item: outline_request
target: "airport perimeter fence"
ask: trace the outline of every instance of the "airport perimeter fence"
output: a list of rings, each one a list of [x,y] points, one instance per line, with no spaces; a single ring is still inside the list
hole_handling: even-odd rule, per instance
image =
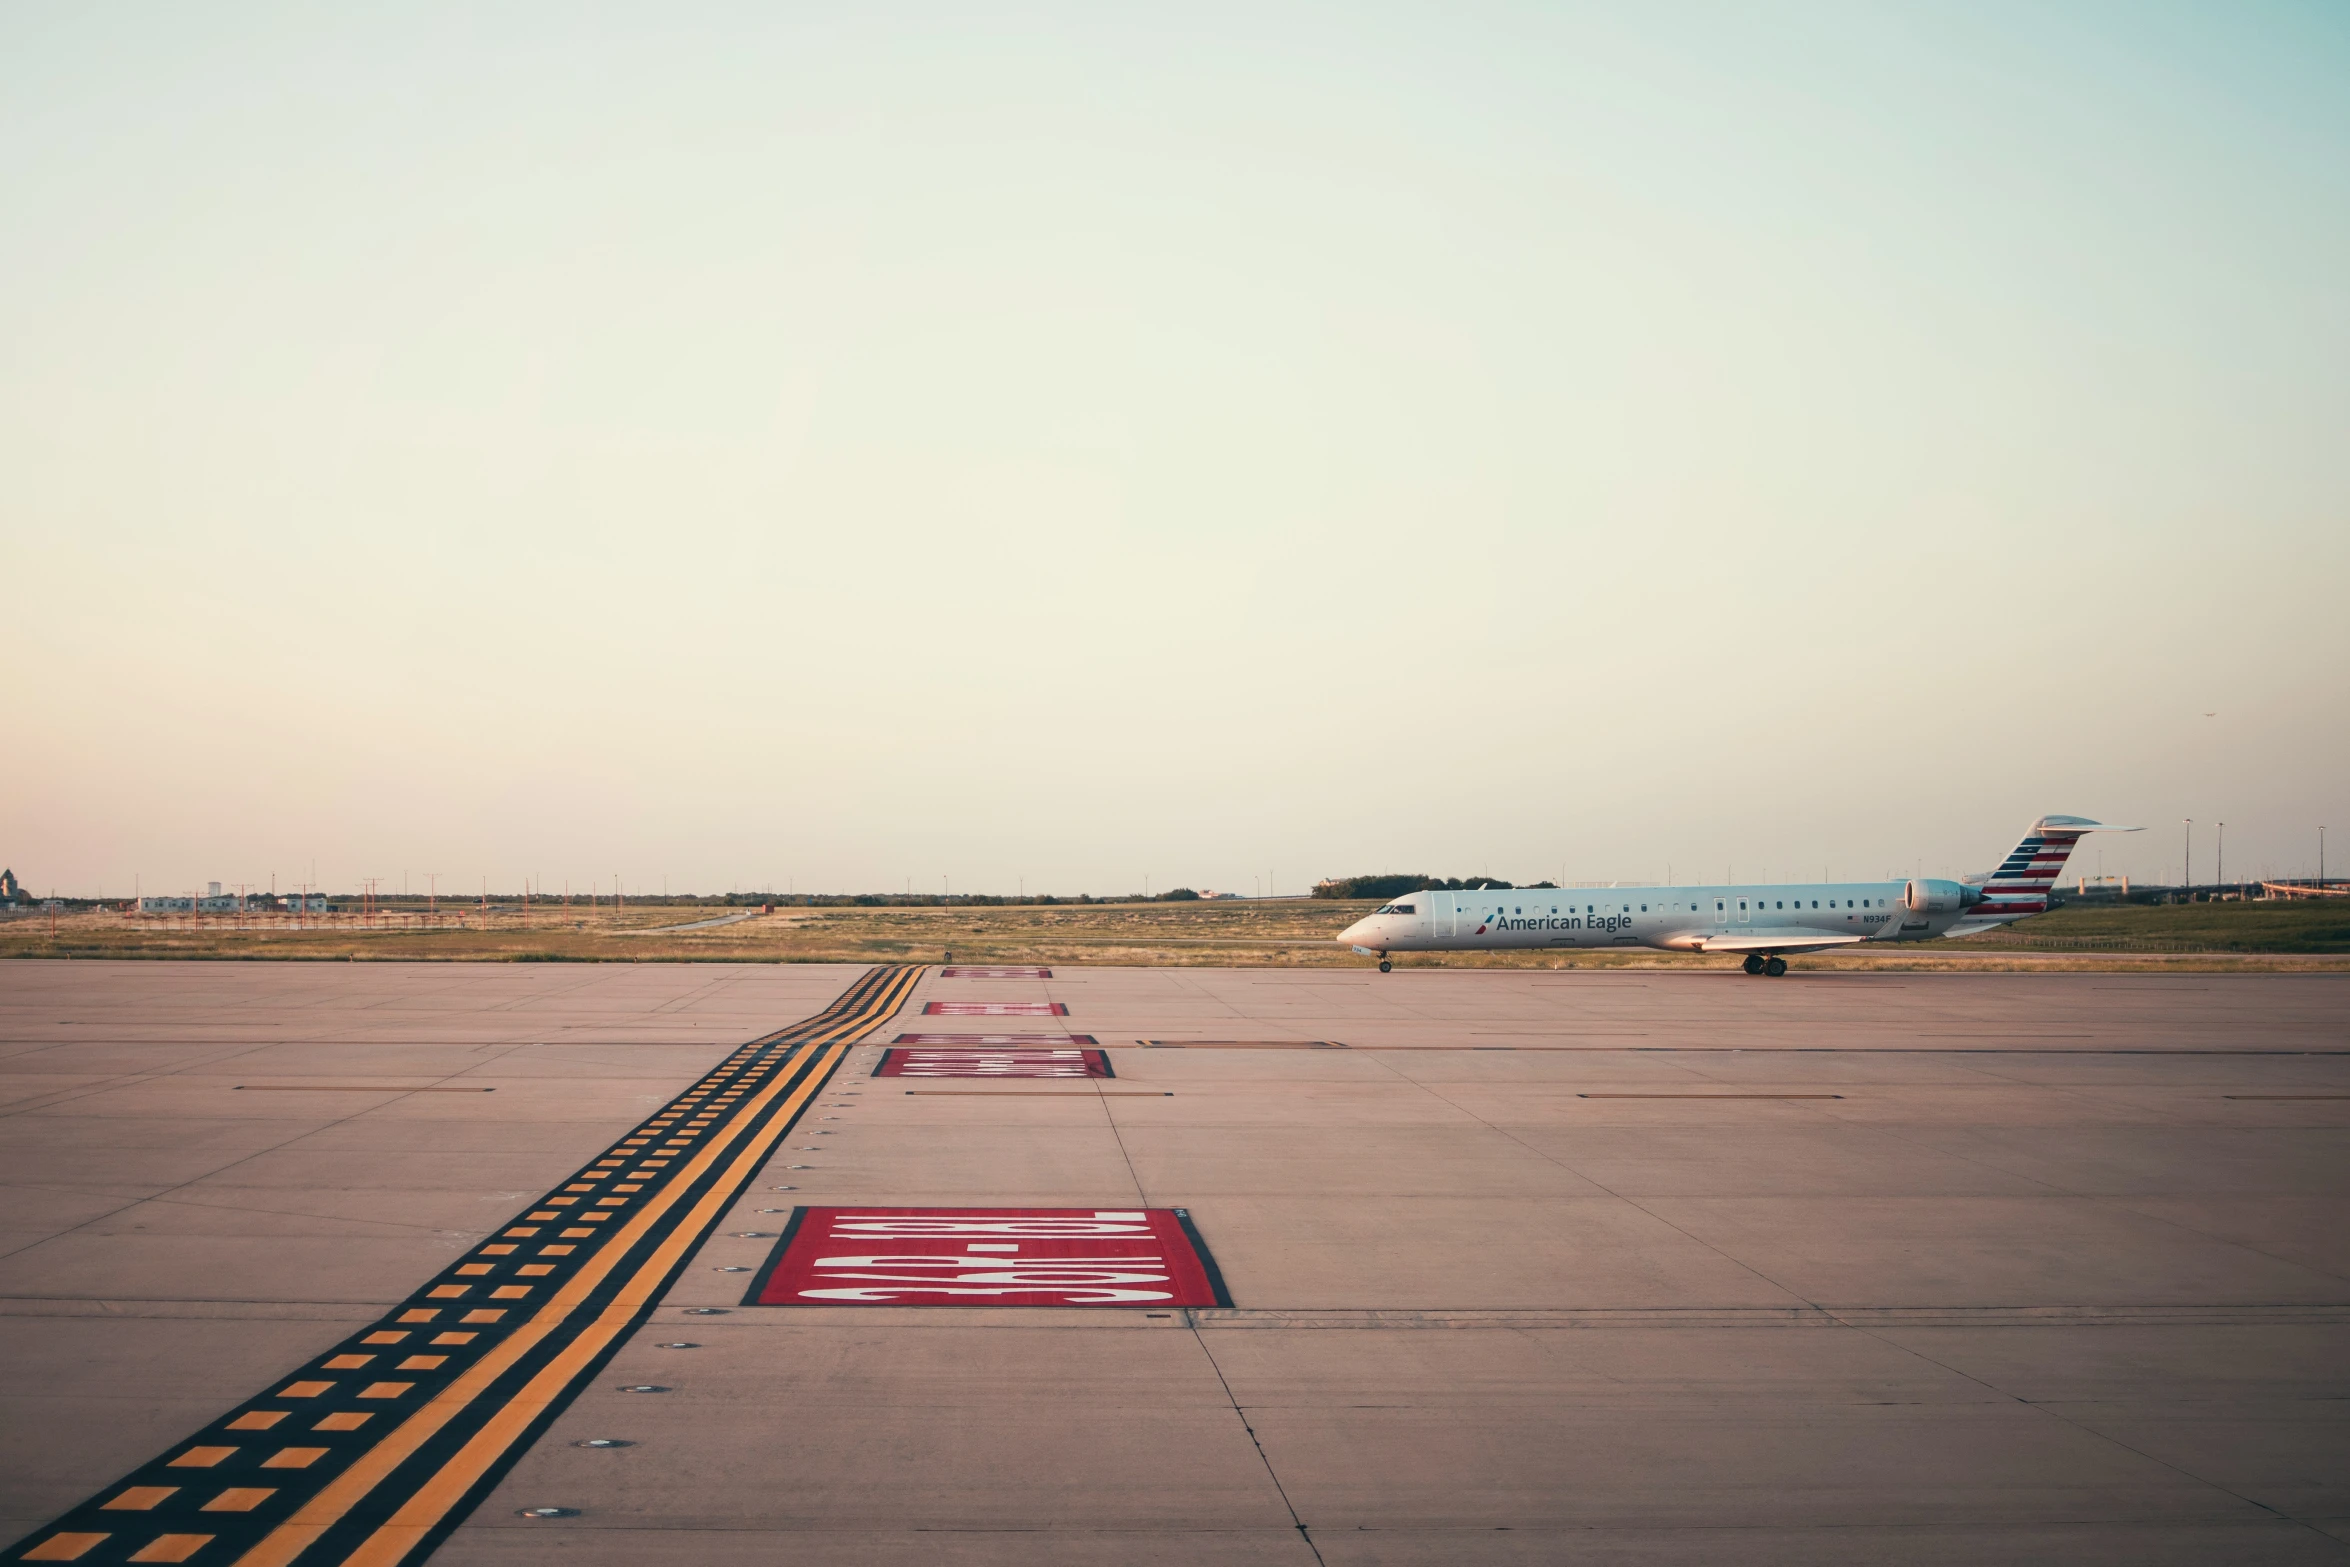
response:
[[[1960,940],[1957,947],[1981,949],[2226,955],[2230,953],[2264,950],[2250,947],[2239,948],[2191,939],[2141,936],[2041,936],[2018,934]]]
[[[499,910],[437,913],[339,910],[293,912],[269,910],[236,914],[136,913],[117,916],[125,926],[138,929],[181,932],[267,934],[308,931],[386,932],[510,928],[491,924]]]

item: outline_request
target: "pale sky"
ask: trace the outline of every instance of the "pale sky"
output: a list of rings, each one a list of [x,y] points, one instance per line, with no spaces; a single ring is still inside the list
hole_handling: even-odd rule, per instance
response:
[[[206,879],[585,885],[1064,892],[1277,885],[1360,871],[1701,880],[1984,870],[2045,811],[2149,825],[2085,850],[2086,868],[2175,877],[2186,816],[2204,879],[2221,818],[2232,872],[2309,873],[2320,821],[2350,850],[2350,9],[2335,5],[1855,5],[567,6],[0,7],[0,562],[11,652],[1,694],[0,857],[39,891],[178,891]]]

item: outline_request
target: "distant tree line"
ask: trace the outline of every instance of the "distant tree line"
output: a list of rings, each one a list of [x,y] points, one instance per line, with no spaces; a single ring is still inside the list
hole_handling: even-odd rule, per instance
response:
[[[1314,885],[1313,898],[1338,900],[1371,899],[1386,900],[1421,890],[1508,890],[1517,885],[1509,881],[1487,877],[1449,878],[1417,874],[1385,874],[1326,879]],[[1540,888],[1553,887],[1553,882],[1544,881],[1527,885]]]

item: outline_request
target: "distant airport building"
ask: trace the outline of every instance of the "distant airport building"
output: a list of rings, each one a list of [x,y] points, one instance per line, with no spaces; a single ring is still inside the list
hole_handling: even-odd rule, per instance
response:
[[[321,893],[296,893],[283,895],[280,901],[287,910],[302,912],[325,912],[329,910],[328,895]]]
[[[240,894],[225,894],[219,891],[220,883],[208,883],[208,892],[201,896],[165,896],[143,897],[138,901],[141,913],[240,913],[246,910],[249,901]],[[324,901],[322,896],[316,906],[323,909]]]

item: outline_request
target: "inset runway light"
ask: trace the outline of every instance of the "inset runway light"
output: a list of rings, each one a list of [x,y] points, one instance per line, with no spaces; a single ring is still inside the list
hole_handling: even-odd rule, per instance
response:
[[[697,1308],[683,1308],[684,1314],[695,1315],[716,1315],[731,1314],[727,1308],[699,1307]]]
[[[732,1273],[754,1271],[746,1266],[717,1266],[712,1271]]]
[[[538,1507],[518,1510],[517,1515],[526,1518],[554,1518],[578,1516],[580,1510],[560,1507]]]
[[[786,1184],[773,1186],[769,1189],[776,1191],[791,1191],[796,1190],[796,1186]]]
[[[775,1238],[778,1232],[764,1232],[755,1231],[735,1232],[738,1238]]]
[[[626,1393],[640,1393],[644,1394],[663,1393],[672,1390],[665,1386],[644,1384],[642,1385],[620,1385],[617,1390]]]
[[[683,1341],[675,1341],[659,1344],[653,1347],[671,1350],[683,1350],[701,1347],[698,1343]]]
[[[607,1438],[596,1438],[574,1442],[575,1447],[586,1449],[612,1449],[628,1447],[635,1445],[632,1441]]]

